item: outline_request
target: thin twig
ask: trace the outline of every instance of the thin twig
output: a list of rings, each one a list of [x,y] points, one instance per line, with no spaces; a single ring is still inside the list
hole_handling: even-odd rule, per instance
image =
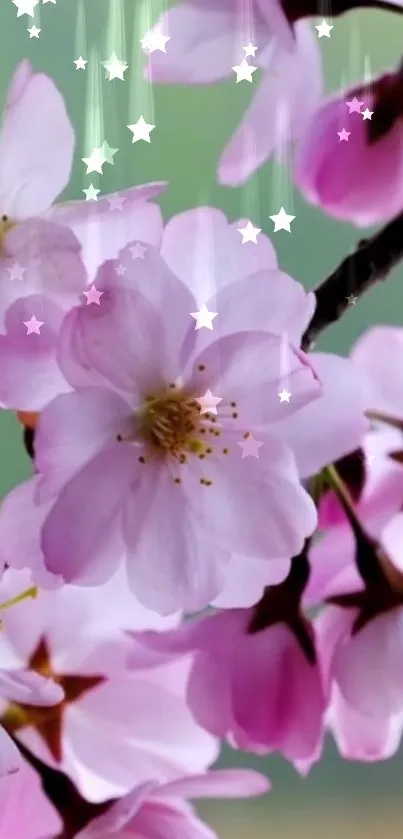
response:
[[[351,298],[358,298],[375,285],[384,280],[403,257],[403,212],[372,236],[360,242],[357,248],[350,256],[346,257],[338,267],[315,291],[317,302],[316,310],[302,340],[302,349],[311,350],[319,334],[330,325],[338,321],[350,306]]]

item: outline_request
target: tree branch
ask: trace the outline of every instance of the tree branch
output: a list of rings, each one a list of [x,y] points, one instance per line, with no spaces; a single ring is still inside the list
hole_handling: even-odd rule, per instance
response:
[[[316,310],[302,340],[302,347],[305,351],[312,349],[319,334],[331,324],[338,321],[345,313],[351,304],[349,297],[359,298],[377,283],[383,281],[403,257],[403,212],[373,236],[360,242],[357,248],[350,256],[346,257],[338,267],[315,291],[317,302]]]

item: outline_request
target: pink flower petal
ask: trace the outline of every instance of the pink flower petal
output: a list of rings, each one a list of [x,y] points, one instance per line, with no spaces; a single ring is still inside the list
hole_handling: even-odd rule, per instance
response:
[[[46,707],[59,704],[64,699],[64,692],[62,688],[50,679],[42,677],[36,672],[28,670],[10,670],[0,669],[0,696],[5,699],[11,702],[21,703],[25,705],[40,706]]]
[[[74,149],[74,132],[67,114],[62,96],[52,80],[43,74],[38,73],[26,78],[24,88],[20,85],[21,77],[18,81],[18,98],[5,113],[0,136],[0,158],[1,174],[0,201],[1,211],[12,218],[21,219],[38,215],[49,207],[69,181]],[[29,140],[27,136],[27,126],[30,126]]]

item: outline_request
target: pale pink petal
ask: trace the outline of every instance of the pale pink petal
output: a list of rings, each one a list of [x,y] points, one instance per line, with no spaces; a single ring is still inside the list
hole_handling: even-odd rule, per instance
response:
[[[208,389],[223,402],[218,407],[218,417],[223,416],[227,429],[241,427],[243,431],[281,419],[294,412],[321,395],[322,387],[307,355],[295,349],[279,336],[263,331],[244,331],[229,335],[214,341],[197,355],[193,362],[192,372],[187,376],[187,383],[196,395],[204,396]],[[289,402],[280,401],[279,392],[285,389],[292,393]],[[231,418],[234,411],[229,407],[232,402],[236,403],[237,424]]]
[[[170,469],[146,464],[139,489],[134,486],[135,491],[125,509],[124,530],[130,554],[128,561],[128,576],[133,591],[145,606],[162,614],[171,614],[180,609],[195,611],[205,607],[219,592],[223,584],[224,567],[229,557],[227,552],[218,549],[210,538],[207,528],[208,520],[204,524],[199,520],[183,486],[175,484]],[[161,545],[165,546],[161,557]],[[141,491],[143,497],[137,498]]]
[[[4,242],[5,254],[12,260],[26,269],[21,284],[16,279],[10,284],[10,274],[4,272],[5,266],[1,267],[9,285],[18,285],[21,297],[27,294],[40,293],[51,296],[57,303],[66,308],[77,304],[83,291],[86,287],[86,271],[80,255],[80,244],[72,232],[67,228],[43,219],[28,219],[12,228],[5,236]],[[12,265],[11,260],[7,267]]]
[[[5,335],[0,335],[0,400],[8,409],[38,412],[56,396],[71,389],[62,374],[56,359],[56,349],[58,334],[64,313],[54,302],[41,295],[33,295],[18,300],[8,309],[5,319]],[[41,334],[29,334],[25,323],[30,321],[33,315],[43,324],[39,328]]]
[[[276,585],[284,581],[289,571],[291,561],[287,559],[271,559],[269,563],[265,559],[246,556],[234,553],[225,569],[225,583],[224,588],[212,604],[215,608],[225,609],[248,608],[260,600],[265,587],[269,585]]]
[[[43,74],[33,74],[29,79],[25,79],[24,89],[19,89],[18,100],[5,112],[0,137],[0,159],[1,175],[0,200],[1,212],[17,220],[38,215],[50,206],[69,181],[75,142],[73,129],[68,116],[62,96],[52,80]],[[29,137],[26,131],[29,126]]]
[[[155,26],[151,31],[168,31],[171,38],[165,55],[156,51],[151,54],[145,76],[158,83],[191,84],[211,84],[230,75],[232,66],[240,63],[244,55],[242,47],[253,34],[253,43],[262,46],[267,36],[267,30],[260,15],[254,13],[254,24],[251,32],[251,25],[232,1],[222,4],[201,2],[201,0],[184,0],[179,6],[160,16]]]
[[[192,292],[199,306],[205,304],[217,293],[227,286],[231,286],[236,281],[264,270],[273,271],[277,268],[277,260],[274,248],[270,240],[262,231],[257,238],[257,244],[252,243],[242,244],[242,237],[238,230],[246,225],[247,220],[242,219],[231,224],[223,212],[211,207],[198,207],[178,214],[169,220],[165,227],[161,249],[162,256],[171,269]],[[212,309],[208,306],[209,310],[221,313],[221,309]]]
[[[35,447],[35,462],[41,477],[38,497],[42,501],[52,497],[84,466],[107,446],[116,442],[119,433],[124,433],[130,413],[130,406],[114,391],[103,388],[87,388],[58,396],[42,413],[36,430]]]
[[[367,374],[369,381],[372,386],[367,402],[366,408],[385,412],[397,418],[403,417],[403,381],[402,364],[397,363],[399,358],[403,358],[403,329],[391,326],[375,326],[364,333],[354,345],[351,355],[352,361]]]
[[[401,710],[403,702],[403,670],[401,665],[403,642],[403,610],[399,608],[379,616],[370,622],[353,637],[346,636],[336,649],[333,661],[334,677],[345,700],[360,713],[370,716],[378,716],[397,713]],[[382,684],[382,691],[378,688]]]
[[[7,109],[15,106],[19,100],[26,88],[27,84],[34,74],[33,68],[31,64],[27,59],[23,59],[18,65],[12,77],[7,93],[6,107]]]
[[[322,736],[325,701],[319,668],[309,663],[294,636],[287,627],[279,625],[245,638],[242,644],[238,647],[233,661],[232,680],[235,719],[241,730],[236,737],[244,748],[250,740],[264,746],[269,750],[279,749],[288,760],[302,760],[308,758],[315,751]]]
[[[265,776],[252,770],[232,769],[217,769],[201,775],[185,777],[164,785],[161,791],[164,797],[177,795],[186,798],[196,799],[203,798],[213,799],[218,798],[241,798],[261,795],[270,789],[270,782]],[[158,796],[158,790],[155,791]]]
[[[91,821],[87,827],[77,835],[77,839],[100,839],[100,837],[106,837],[110,834],[115,834],[119,831],[123,830],[134,817],[148,796],[158,784],[153,781],[148,781],[135,787],[131,792],[119,799],[101,815]]]
[[[395,755],[401,742],[403,719],[403,715],[377,717],[365,716],[359,713],[344,700],[339,690],[335,685],[332,697],[332,702],[327,715],[328,724],[337,744],[340,754],[344,759],[365,762],[370,762],[388,759]]]
[[[232,282],[216,293],[206,304],[209,311],[219,313],[213,324],[215,338],[221,335],[248,329],[265,329],[273,334],[282,335],[286,341],[300,346],[301,337],[311,318],[315,307],[315,298],[313,293],[306,293],[303,287],[288,275],[275,269],[248,275]]]
[[[8,701],[35,706],[51,706],[59,704],[64,699],[64,691],[60,686],[50,679],[42,677],[38,673],[28,670],[6,670],[0,668],[0,696]]]
[[[165,188],[165,183],[139,186],[103,197],[99,196],[97,202],[75,201],[60,204],[51,209],[48,216],[56,222],[66,225],[74,232],[82,246],[82,255],[90,280],[94,281],[96,270],[106,260],[117,258],[119,251],[130,242],[136,241],[153,246],[159,246],[162,234],[163,225],[160,208],[155,203],[148,203],[152,198],[159,195]],[[121,198],[121,209],[113,209],[113,198]]]
[[[198,723],[217,737],[224,738],[233,729],[233,705],[230,681],[230,663],[226,661],[224,656],[218,656],[213,647],[213,650],[201,650],[196,654],[191,672],[187,696],[189,705]],[[232,650],[232,645],[230,645],[227,651],[230,656]]]
[[[240,450],[233,439],[221,439],[221,443],[228,448],[228,455],[211,454],[204,467],[198,459],[190,462],[189,467],[197,478],[205,477],[213,481],[211,486],[193,486],[188,498],[196,514],[206,522],[209,535],[213,536],[222,547],[232,552],[241,552],[246,555],[270,558],[287,558],[301,551],[305,538],[315,529],[316,515],[314,504],[299,482],[294,460],[291,451],[278,441],[261,434],[261,439],[265,441],[259,452],[259,460],[251,457],[242,459]]]
[[[313,353],[309,358],[323,386],[322,394],[295,414],[288,416],[272,427],[272,433],[279,436],[293,450],[301,477],[312,476],[325,466],[358,448],[364,434],[369,429],[369,422],[364,415],[368,390],[366,380],[349,360],[331,354]],[[292,383],[289,388],[292,393]],[[322,429],[318,435],[318,428]]]
[[[126,448],[117,443],[101,452],[83,468],[65,487],[60,493],[46,520],[42,530],[41,539],[46,568],[53,574],[60,574],[66,582],[78,582],[85,585],[94,585],[102,583],[113,576],[123,553],[121,538],[121,511],[131,482],[136,480],[136,458],[129,458]]]
[[[4,776],[11,775],[18,772],[21,769],[22,759],[16,746],[4,729],[0,726],[0,795],[1,793],[1,787],[4,780]],[[5,835],[4,839],[9,839]]]
[[[2,557],[9,566],[14,569],[21,569],[29,567],[32,573],[32,580],[28,580],[25,587],[29,587],[32,583],[50,588],[56,586],[59,579],[48,573],[44,567],[44,563],[40,540],[41,527],[50,509],[50,504],[46,503],[38,505],[35,501],[39,479],[39,475],[18,485],[3,499],[0,510],[0,537]],[[24,590],[25,581],[21,583],[20,591]],[[11,596],[1,594],[4,599]],[[21,521],[25,523],[21,528]]]
[[[386,552],[388,558],[399,572],[403,572],[403,552],[402,548],[403,528],[403,513],[400,512],[393,516],[382,531],[381,538],[382,545]]]
[[[318,104],[322,90],[322,77],[320,51],[309,25],[306,21],[300,21],[294,28],[296,38],[295,49],[289,50],[278,40],[269,45],[265,65],[265,72],[257,91],[239,126],[220,159],[218,173],[220,184],[233,186],[243,183],[274,153],[282,155],[288,143],[302,134],[312,112]]]
[[[174,322],[181,322],[182,328],[177,337],[174,329],[164,327],[163,317],[167,314],[158,311],[152,303],[137,288],[127,289],[127,279],[118,285],[115,281],[117,263],[107,261],[97,276],[95,283],[97,290],[104,289],[100,305],[83,305],[70,312],[66,319],[65,329],[72,333],[64,344],[62,329],[59,363],[67,379],[74,385],[78,366],[91,368],[114,387],[131,395],[133,402],[139,402],[140,398],[176,379],[179,373],[179,354],[191,317],[185,320],[183,311],[173,315]],[[138,269],[145,282],[154,282],[150,263]]]
[[[25,761],[20,760],[19,771],[14,773],[9,777],[1,779],[0,788],[0,839],[10,839],[10,837],[24,837],[24,839],[38,839],[38,837],[52,837],[58,835],[62,828],[62,823],[60,817],[43,792],[39,776]],[[18,755],[17,749],[7,737],[11,749]],[[2,751],[2,745],[0,745],[0,756]],[[0,734],[2,742],[4,738]]]

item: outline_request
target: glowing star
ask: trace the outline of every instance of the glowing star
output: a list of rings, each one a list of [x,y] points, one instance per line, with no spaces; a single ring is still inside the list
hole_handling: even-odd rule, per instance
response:
[[[139,120],[135,123],[127,126],[127,127],[133,134],[132,143],[139,142],[137,141],[143,140],[149,143],[151,142],[150,135],[151,131],[153,131],[156,126],[151,124],[146,123],[143,116],[140,116]]]
[[[277,214],[270,216],[270,219],[275,223],[274,232],[277,232],[281,230],[284,230],[291,233],[290,224],[295,218],[295,216],[287,214],[284,208],[282,206],[280,210]]]
[[[42,0],[43,4],[49,3],[50,2],[54,4],[55,6],[56,4],[56,0]]]
[[[25,14],[30,15],[28,16],[34,17],[34,9],[38,4],[40,0],[12,0],[13,4],[17,7],[17,18]]]
[[[92,172],[97,172],[102,175],[103,173],[102,167],[107,161],[106,157],[101,148],[94,148],[92,151],[90,156],[81,160],[86,164],[87,168],[86,174],[90,174]]]
[[[237,444],[242,448],[242,459],[246,457],[251,456],[259,459],[259,450],[263,443],[258,441],[254,439],[252,434],[250,434],[243,440]]]
[[[352,132],[347,131],[343,128],[340,132],[337,132],[337,133],[339,137],[339,142],[345,141],[348,142],[349,137],[351,133]]]
[[[83,59],[81,55],[78,59],[73,61],[76,67],[76,70],[83,70],[85,69],[88,62],[88,61]]]
[[[22,323],[26,326],[27,330],[27,335],[36,334],[40,335],[40,329],[44,324],[44,322],[39,322],[36,318],[34,314],[29,321]]]
[[[361,113],[361,109],[364,104],[365,103],[360,101],[355,97],[351,100],[346,102],[347,107],[349,108],[349,112],[350,114],[355,112],[357,113]]]
[[[148,31],[140,41],[143,50],[150,54],[156,51],[160,51],[166,53],[166,43],[170,40],[170,36],[166,36],[160,32],[154,31]]]
[[[374,112],[371,112],[367,107],[365,110],[361,112],[364,120],[371,120],[372,116]]]
[[[243,47],[244,52],[245,54],[245,58],[249,57],[255,57],[256,52],[258,48],[250,43],[249,41],[248,45]]]
[[[346,299],[349,306],[355,306],[358,301],[358,298],[354,295],[350,294]]]
[[[127,269],[124,265],[120,263],[117,267],[116,270],[116,275],[119,276],[123,276],[127,273]]]
[[[129,248],[132,255],[132,259],[135,260],[135,259],[139,259],[143,260],[147,249],[145,246],[139,243],[135,244]]]
[[[113,53],[108,61],[102,63],[107,72],[106,77],[107,79],[109,73],[109,81],[116,79],[124,80],[124,73],[128,68],[128,64],[122,61],[117,57],[116,53]]]
[[[17,261],[8,269],[10,276],[10,281],[18,280],[22,281],[24,278],[24,274],[26,273],[26,269],[21,266]]]
[[[251,83],[253,81],[252,78],[253,73],[257,70],[257,67],[248,64],[246,58],[244,58],[240,65],[232,67],[232,69],[236,74],[237,78],[236,83],[243,81],[247,81]]]
[[[199,312],[189,313],[196,321],[195,329],[197,330],[203,327],[213,330],[212,320],[217,316],[217,313],[209,312],[209,311],[204,303],[201,307]]]
[[[95,285],[92,285],[89,291],[83,292],[83,294],[86,298],[86,305],[91,305],[89,304],[95,303],[96,305],[100,305],[100,299],[103,294],[103,292],[96,289]]]
[[[288,403],[290,401],[291,393],[284,389],[280,392],[278,394],[281,404],[282,402],[286,402]]]
[[[201,414],[207,413],[211,413],[217,415],[217,404],[223,400],[214,396],[209,389],[203,397],[196,398],[196,402],[200,405],[201,410]]]
[[[110,210],[122,210],[124,203],[126,199],[117,193],[106,197],[107,202],[108,200]]]
[[[333,28],[334,28],[333,25],[329,25],[324,18],[320,24],[315,26],[317,30],[319,39],[320,38],[325,37],[330,38],[330,33]]]
[[[111,165],[114,165],[114,157],[119,150],[120,149],[110,147],[106,140],[102,144],[100,148],[106,159],[105,162]]]
[[[90,200],[97,201],[97,197],[100,192],[100,190],[95,188],[93,184],[91,183],[89,187],[85,189],[82,190],[86,197],[86,201],[92,201]]]
[[[250,220],[248,221],[245,227],[237,230],[242,236],[242,244],[249,242],[257,244],[257,237],[261,230],[260,228],[254,227]]]
[[[39,35],[41,31],[42,30],[34,25],[32,27],[27,29],[30,39],[33,38],[39,38]]]

